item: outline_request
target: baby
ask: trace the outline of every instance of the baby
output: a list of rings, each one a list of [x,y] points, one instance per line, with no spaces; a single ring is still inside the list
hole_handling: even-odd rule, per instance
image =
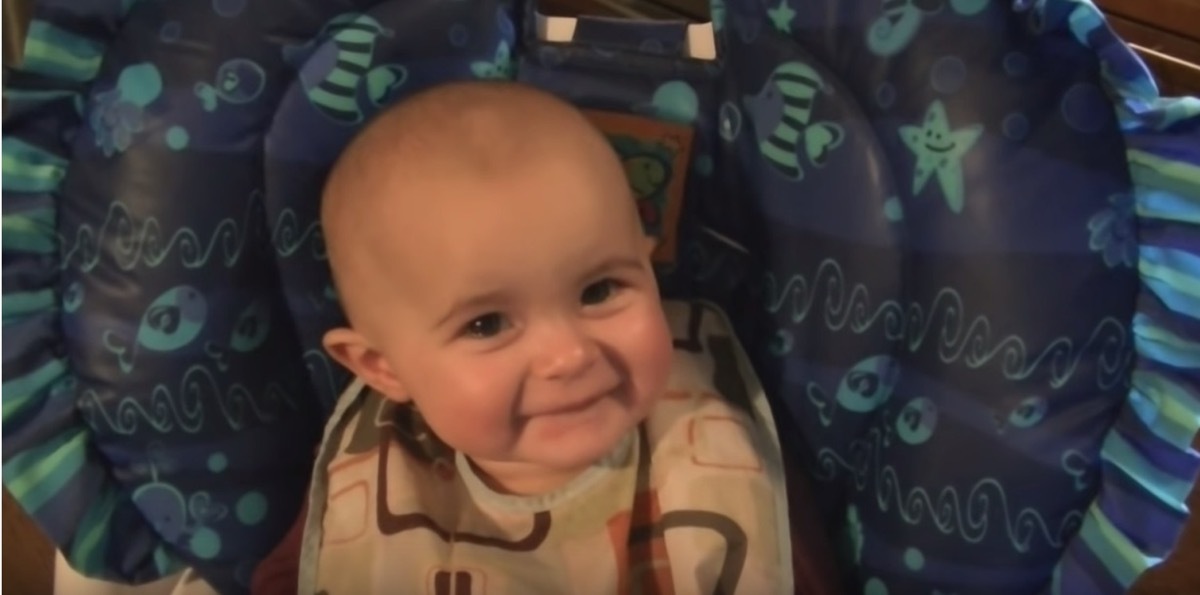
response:
[[[382,113],[350,144],[331,173],[322,202],[322,221],[332,272],[350,326],[326,333],[326,350],[359,379],[340,399],[318,461],[306,519],[260,569],[255,592],[266,592],[268,579],[298,571],[300,592],[511,593],[831,593],[821,565],[793,559],[781,455],[759,387],[739,351],[709,349],[734,343],[724,319],[710,306],[661,302],[650,257],[656,243],[645,235],[622,165],[607,140],[582,113],[551,95],[514,83],[474,82],[436,86]],[[731,404],[717,392],[742,393],[744,402]],[[294,561],[303,532],[303,564]]]
[[[649,257],[654,244],[644,236],[622,167],[609,144],[580,114],[541,94],[516,85],[450,85],[419,96],[384,114],[349,147],[329,180],[322,216],[331,266],[351,328],[330,331],[324,343],[331,356],[392,401],[412,403],[438,438],[462,454],[490,488],[514,494],[541,494],[559,488],[609,452],[642,421],[664,390],[671,364],[672,345]]]

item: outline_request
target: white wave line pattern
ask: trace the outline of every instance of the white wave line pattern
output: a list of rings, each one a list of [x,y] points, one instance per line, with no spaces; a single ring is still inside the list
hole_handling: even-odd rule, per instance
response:
[[[195,365],[186,370],[176,395],[165,385],[159,383],[152,391],[149,399],[127,396],[120,398],[111,412],[95,389],[86,389],[80,395],[78,404],[90,426],[98,430],[127,436],[135,434],[144,426],[160,433],[168,433],[178,430],[191,435],[207,429],[206,419],[212,408],[205,405],[206,400],[215,403],[217,411],[229,429],[237,431],[254,422],[268,424],[278,421],[285,412],[297,412],[299,408],[293,396],[276,383],[269,383],[257,397],[241,383],[234,383],[222,391],[214,375],[205,366]]]
[[[118,268],[124,271],[131,271],[140,266],[155,268],[165,263],[172,253],[177,253],[180,264],[186,269],[204,268],[218,254],[222,266],[229,267],[236,265],[245,249],[248,236],[256,228],[255,221],[260,219],[262,208],[261,201],[251,197],[246,206],[241,223],[231,217],[218,221],[206,244],[194,229],[185,226],[178,229],[164,240],[161,222],[154,216],[138,219],[123,202],[113,201],[104,220],[98,227],[83,223],[76,229],[73,243],[59,233],[59,245],[72,247],[64,251],[59,267],[64,270],[74,265],[81,273],[89,273],[101,263],[106,255],[110,255]]]
[[[1071,379],[1085,355],[1096,354],[1096,382],[1103,391],[1126,382],[1133,357],[1133,347],[1126,324],[1114,316],[1103,317],[1077,348],[1075,338],[1059,336],[1032,359],[1024,339],[1011,334],[996,340],[988,316],[978,315],[966,323],[965,309],[961,295],[954,288],[944,287],[935,296],[927,310],[921,304],[911,303],[906,307],[892,298],[872,307],[868,289],[860,283],[846,291],[844,275],[836,260],[826,259],[819,266],[811,284],[804,275],[794,275],[781,285],[773,274],[766,274],[763,283],[766,310],[773,315],[783,311],[794,325],[809,320],[820,296],[824,295],[822,319],[827,328],[836,332],[846,329],[861,335],[878,327],[886,340],[902,343],[909,351],[918,351],[932,336],[938,343],[938,355],[946,365],[961,362],[975,370],[1000,358],[1005,379],[1024,380],[1043,367],[1048,369],[1048,384],[1058,389]],[[782,342],[789,347],[781,350],[783,356],[790,349],[790,340]]]
[[[1028,553],[1036,537],[1052,548],[1060,549],[1082,524],[1083,511],[1073,510],[1066,513],[1053,530],[1041,513],[1032,507],[1025,507],[1013,514],[1006,491],[1000,481],[991,477],[981,478],[972,485],[964,499],[954,486],[943,486],[935,497],[924,487],[914,486],[905,494],[899,474],[894,466],[882,464],[882,437],[878,428],[871,428],[866,438],[850,442],[850,460],[828,447],[820,449],[817,455],[819,466],[816,476],[821,481],[833,481],[842,469],[849,473],[858,492],[865,492],[872,482],[875,487],[875,501],[880,510],[886,512],[894,507],[904,522],[916,526],[928,520],[945,535],[956,534],[968,543],[977,544],[987,537],[995,514],[999,514],[1003,521],[1002,528],[1016,552]]]

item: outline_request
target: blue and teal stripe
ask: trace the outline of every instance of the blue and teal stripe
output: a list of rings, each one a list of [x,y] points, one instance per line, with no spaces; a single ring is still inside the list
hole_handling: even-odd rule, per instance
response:
[[[48,399],[56,384],[66,378],[67,366],[64,360],[54,359],[23,375],[4,381],[2,387],[2,417],[6,422],[21,414],[33,404],[43,402]],[[4,305],[8,306],[8,295],[4,295]]]
[[[12,214],[5,214],[0,220],[0,245],[5,252],[17,251],[35,254],[56,254],[58,250],[55,222],[55,210],[48,208]]]
[[[1195,434],[1194,421],[1200,414],[1200,395],[1196,394],[1196,387],[1187,387],[1161,373],[1137,369],[1134,374],[1128,405],[1132,413],[1131,417],[1138,420],[1157,436],[1179,452],[1189,452]]]
[[[1154,325],[1146,317],[1139,314],[1134,317],[1135,344],[1140,354],[1150,360],[1174,367],[1183,368],[1200,368],[1200,344],[1195,337],[1185,337],[1172,330]]]
[[[0,163],[3,174],[2,248],[4,257],[2,312],[3,339],[6,343],[0,417],[3,428],[3,482],[13,496],[64,553],[71,565],[85,575],[127,582],[144,582],[179,570],[183,564],[134,511],[128,494],[113,478],[107,462],[97,454],[91,431],[75,409],[70,361],[58,355],[65,340],[61,333],[57,260],[61,258],[57,222],[61,187],[70,170],[70,148],[67,140],[82,126],[86,97],[99,71],[109,44],[136,0],[115,3],[36,3],[21,65],[6,78],[4,93],[7,110]]]
[[[105,43],[64,30],[46,21],[34,20],[30,25],[23,58],[22,69],[36,72],[65,81],[84,82],[93,80],[98,73],[106,45]]]
[[[66,159],[42,148],[34,146],[19,138],[5,139],[2,149],[3,183],[5,191],[30,192],[46,192],[56,189],[66,173],[67,163]]]
[[[1200,470],[1200,456],[1192,446],[1200,426],[1200,98],[1160,98],[1150,74],[1133,52],[1107,26],[1100,12],[1089,0],[1048,0],[1070,10],[1069,26],[1076,39],[1096,52],[1126,140],[1129,169],[1139,221],[1146,232],[1141,236],[1138,267],[1142,286],[1133,323],[1137,360],[1129,396],[1101,447],[1102,481],[1096,500],[1089,506],[1078,535],[1069,543],[1055,571],[1050,590],[1056,595],[1124,593],[1146,569],[1160,562],[1177,541],[1188,513],[1186,502]]]
[[[5,486],[30,514],[35,515],[48,500],[58,494],[64,485],[80,472],[86,459],[86,452],[90,435],[79,428],[61,433],[46,442],[27,449],[8,458],[3,464],[3,478]]]
[[[1106,465],[1101,467],[1106,479],[1105,488],[1099,495],[1100,508],[1108,512],[1110,522],[1124,534],[1132,534],[1144,540],[1137,543],[1144,553],[1153,557],[1162,557],[1168,554],[1174,545],[1174,541],[1160,540],[1159,536],[1172,534],[1173,528],[1186,521],[1186,511],[1172,511],[1161,508],[1139,506],[1146,499],[1145,486],[1111,466]]]

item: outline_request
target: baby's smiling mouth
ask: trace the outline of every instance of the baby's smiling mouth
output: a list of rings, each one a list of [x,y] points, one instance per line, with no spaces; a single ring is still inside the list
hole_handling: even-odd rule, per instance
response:
[[[621,384],[596,393],[589,397],[576,401],[569,405],[551,410],[541,414],[541,416],[551,417],[556,416],[565,416],[583,412],[591,408],[604,399],[616,393],[620,390]]]

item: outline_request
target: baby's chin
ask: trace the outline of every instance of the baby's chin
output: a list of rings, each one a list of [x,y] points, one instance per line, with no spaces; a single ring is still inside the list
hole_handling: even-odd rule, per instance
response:
[[[546,468],[566,471],[570,470],[581,471],[610,457],[619,446],[623,446],[623,441],[627,435],[632,434],[636,425],[603,437],[592,435],[580,440],[569,440],[561,441],[542,459],[542,463]]]
[[[604,462],[617,466],[626,461],[632,441],[625,442],[622,436],[607,443],[567,444],[552,450],[544,450],[535,457],[522,457],[520,463],[486,463],[467,455],[485,475],[489,484],[495,489],[511,494],[526,495],[545,494],[560,489],[595,465]]]
[[[608,429],[603,436],[592,434],[588,436],[572,437],[546,445],[537,462],[548,471],[567,474],[580,473],[592,466],[602,463],[617,465],[625,461],[621,455],[627,454],[629,445],[633,443],[630,439],[636,431],[637,423],[626,427]]]

